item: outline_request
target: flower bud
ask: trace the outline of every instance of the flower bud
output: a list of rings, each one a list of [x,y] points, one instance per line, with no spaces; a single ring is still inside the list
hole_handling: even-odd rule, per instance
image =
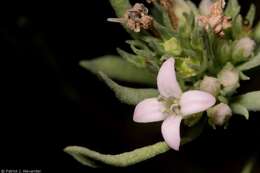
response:
[[[199,5],[199,10],[201,15],[206,16],[210,15],[211,11],[211,7],[213,4],[212,0],[202,0]]]
[[[252,54],[254,50],[256,45],[255,41],[248,37],[245,37],[239,40],[235,44],[232,54],[232,58],[234,63],[237,63],[247,60],[247,59],[251,54],[252,56]]]
[[[206,76],[203,77],[205,78],[201,81],[200,86],[200,90],[207,92],[211,94],[216,97],[218,95],[221,88],[221,85],[217,78]]]
[[[172,38],[166,41],[166,43],[165,41],[163,45],[166,52],[170,54],[175,56],[179,56],[182,52],[182,49],[180,44],[178,40],[174,37],[172,37]]]
[[[210,123],[212,123],[212,125],[222,126],[226,123],[227,123],[230,118],[232,115],[232,111],[230,107],[227,104],[221,103],[217,105],[209,109],[208,109],[207,113],[209,118]]]
[[[239,72],[232,64],[228,63],[220,72],[218,75],[218,79],[223,86],[224,88],[224,92],[227,93],[233,93],[239,86]]]

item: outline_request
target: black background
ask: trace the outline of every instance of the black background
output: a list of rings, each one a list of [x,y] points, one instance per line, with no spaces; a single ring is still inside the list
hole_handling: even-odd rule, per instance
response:
[[[93,1],[61,3],[45,2],[22,4],[15,4],[18,10],[13,8],[13,4],[1,5],[9,11],[1,16],[0,38],[1,44],[0,52],[1,64],[1,105],[0,128],[0,169],[39,169],[43,172],[174,172],[202,172],[202,167],[205,172],[239,172],[246,160],[253,156],[259,159],[259,126],[260,120],[259,113],[253,113],[248,122],[238,115],[233,118],[227,130],[217,130],[207,129],[199,139],[183,147],[180,152],[171,151],[163,155],[128,168],[118,168],[106,167],[97,170],[83,166],[62,151],[67,145],[81,145],[105,153],[119,153],[154,143],[162,139],[160,132],[160,123],[146,124],[137,124],[132,121],[133,108],[118,102],[111,91],[95,76],[78,66],[78,62],[83,59],[89,59],[106,54],[116,54],[115,47],[127,47],[123,41],[130,38],[120,25],[106,22],[106,18],[115,16],[107,0],[93,0]],[[252,76],[252,80],[244,83],[241,92],[260,90],[259,76],[260,70],[255,70],[248,73]],[[242,6],[243,12],[247,10],[250,1],[244,1]],[[16,15],[11,15],[13,10],[21,12]],[[255,172],[259,172],[259,164],[257,164]],[[257,10],[259,11],[260,5],[258,1]],[[33,9],[33,13],[27,13]]]

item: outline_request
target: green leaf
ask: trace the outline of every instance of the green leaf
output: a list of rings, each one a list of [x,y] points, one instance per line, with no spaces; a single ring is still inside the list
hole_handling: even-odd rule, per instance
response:
[[[239,73],[240,79],[246,81],[247,80],[251,80],[249,79],[251,78],[246,75],[241,71]]]
[[[119,48],[116,49],[119,55],[128,62],[139,68],[145,68],[146,66],[145,62],[144,57],[143,57],[129,53]]]
[[[246,19],[248,20],[250,28],[251,26],[252,28],[253,24],[255,18],[256,12],[256,8],[254,4],[251,4],[250,8],[247,14]]]
[[[238,104],[244,106],[247,110],[252,111],[260,111],[260,91],[256,91],[254,92],[250,92],[246,94],[239,96],[237,98],[236,97],[232,103],[234,104]]]
[[[139,40],[127,40],[126,43],[128,43],[130,46],[133,52],[138,55],[143,57],[150,58],[154,57],[155,55],[155,53],[154,53],[147,47],[145,43],[144,43]]]
[[[65,148],[64,151],[72,156],[78,161],[84,165],[90,166],[92,167],[96,167],[99,165],[95,164],[95,161],[105,164],[118,167],[124,167],[136,164],[154,157],[158,155],[166,152],[170,149],[166,143],[164,142],[158,142],[158,143],[148,146],[137,149],[130,152],[126,152],[121,154],[112,155],[108,154],[102,154],[84,147],[74,146],[70,146]]]
[[[231,17],[232,19],[238,15],[240,11],[241,8],[237,0],[229,0],[229,1],[226,8],[225,13],[224,11],[225,16]]]
[[[244,71],[249,70],[256,67],[260,66],[260,53],[259,53],[254,57],[252,58],[248,61],[237,67],[237,69],[241,70],[239,71]]]
[[[116,96],[121,102],[131,105],[135,105],[147,98],[157,97],[159,94],[157,90],[155,89],[137,89],[126,87],[121,86],[113,81],[107,76],[103,73],[101,72],[99,73],[101,77],[110,88],[114,91]]]
[[[106,74],[110,77],[117,80],[121,80],[123,81],[141,83],[150,85],[154,85],[156,82],[156,76],[147,70],[143,68],[138,68],[124,60],[117,56],[109,55],[101,57],[91,60],[84,60],[80,62],[81,66],[95,74],[96,74],[100,71],[104,72]]]
[[[246,107],[240,104],[236,103],[235,104],[231,104],[231,108],[233,113],[244,116],[248,121],[249,118],[249,113]]]
[[[154,25],[153,25],[156,30],[159,34],[161,38],[165,41],[170,39],[170,38],[174,36],[174,33],[168,28],[162,25],[156,21],[153,22]]]
[[[147,43],[150,48],[160,56],[164,55],[165,53],[164,49],[162,44],[163,44],[160,40],[154,37],[148,36],[144,36],[146,37],[141,37],[141,39]]]
[[[131,8],[131,4],[130,4],[129,0],[110,0],[110,3],[116,13],[117,16],[119,17],[123,17],[126,11]]]
[[[239,39],[241,37],[243,29],[243,20],[241,15],[237,15],[239,16],[236,16],[232,22],[232,30],[233,38],[235,39]]]

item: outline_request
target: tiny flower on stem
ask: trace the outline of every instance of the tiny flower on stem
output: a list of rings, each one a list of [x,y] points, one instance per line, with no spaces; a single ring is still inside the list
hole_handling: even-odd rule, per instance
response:
[[[210,94],[209,93],[197,90],[193,90],[187,91],[183,93],[177,81],[175,73],[175,60],[172,58],[170,58],[162,64],[157,77],[157,84],[160,95],[160,98],[153,98],[147,99],[141,102],[137,105],[135,109],[133,118],[135,122],[144,123],[152,122],[163,121],[161,128],[162,135],[165,141],[169,146],[175,150],[179,150],[181,140],[180,133],[180,127],[182,119],[184,119],[196,113],[202,112],[214,105],[216,101],[215,97]]]

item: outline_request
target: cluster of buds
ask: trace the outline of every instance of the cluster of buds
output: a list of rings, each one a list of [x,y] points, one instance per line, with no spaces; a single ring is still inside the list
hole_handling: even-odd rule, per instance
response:
[[[210,13],[209,15],[201,16],[198,17],[198,22],[200,26],[204,27],[207,31],[211,28],[215,33],[222,37],[223,35],[224,37],[224,30],[231,27],[231,21],[230,17],[224,16],[224,14],[223,10],[225,6],[225,0],[219,0],[211,5],[210,6]]]
[[[136,3],[132,8],[126,11],[123,18],[109,18],[108,21],[113,22],[117,22],[126,24],[129,29],[135,32],[140,32],[142,28],[146,30],[151,28],[153,23],[153,19],[152,17],[148,15],[148,9],[141,3]]]

